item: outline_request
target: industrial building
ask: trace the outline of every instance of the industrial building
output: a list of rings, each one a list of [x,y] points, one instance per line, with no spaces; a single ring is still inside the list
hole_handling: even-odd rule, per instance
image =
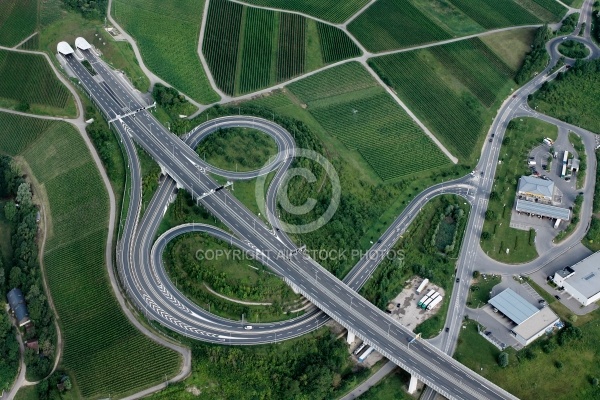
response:
[[[511,289],[507,288],[499,294],[489,300],[489,304],[513,322],[516,326],[510,331],[521,345],[527,345],[546,333],[551,332],[560,321],[558,317],[552,310],[547,307],[539,309]]]
[[[523,176],[519,179],[518,190],[518,195],[528,200],[542,200],[551,202],[554,196],[555,186],[552,181],[531,176]]]
[[[600,299],[600,252],[597,252],[570,267],[568,266],[554,274],[553,280],[559,287],[563,287],[566,292],[578,301],[584,306],[590,305]]]
[[[518,199],[516,201],[516,211],[526,213],[533,215],[545,217],[554,219],[558,219],[566,221],[570,220],[571,213],[570,209],[536,202]]]

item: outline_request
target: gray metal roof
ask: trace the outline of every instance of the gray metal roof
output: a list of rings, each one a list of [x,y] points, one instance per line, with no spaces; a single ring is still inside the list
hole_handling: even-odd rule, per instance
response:
[[[543,216],[556,219],[561,219],[566,221],[570,220],[571,210],[564,208],[530,201],[519,199],[517,199],[516,206],[516,210],[520,212],[524,212]]]
[[[520,324],[535,315],[540,310],[526,300],[511,289],[507,288],[499,294],[490,299],[489,303],[510,319],[516,324]]]
[[[13,311],[17,320],[20,325],[29,321],[29,316],[24,297],[20,289],[15,288],[8,292],[7,297],[10,307]]]
[[[519,186],[518,191],[537,195],[551,198],[553,196],[554,188],[554,184],[552,181],[534,177],[532,176],[522,176],[519,181]]]

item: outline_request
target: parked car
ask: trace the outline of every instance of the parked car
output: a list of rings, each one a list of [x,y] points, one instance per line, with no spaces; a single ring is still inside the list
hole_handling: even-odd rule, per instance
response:
[[[558,295],[553,296],[558,300],[561,300],[561,297]]]

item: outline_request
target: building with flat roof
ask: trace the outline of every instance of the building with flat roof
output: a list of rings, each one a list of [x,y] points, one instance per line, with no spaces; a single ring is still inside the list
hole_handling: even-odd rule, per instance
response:
[[[531,199],[540,199],[548,201],[552,201],[554,195],[555,187],[553,181],[530,176],[523,176],[519,179],[518,190],[519,197],[520,196]]]
[[[566,267],[562,270],[558,271],[554,274],[553,280],[559,287],[563,287],[565,291],[578,301],[584,306],[590,305],[590,304],[600,300],[600,252],[597,252],[570,267]]]
[[[560,321],[558,317],[552,310],[547,307],[540,310],[535,306],[511,289],[509,287],[488,301],[491,305],[517,325],[511,332],[520,344],[527,345],[546,333],[550,333]]]
[[[8,292],[7,297],[8,302],[11,309],[19,326],[23,326],[30,322],[30,320],[25,300],[23,295],[20,289],[15,288]]]
[[[571,210],[567,208],[564,208],[536,202],[518,199],[516,201],[516,211],[549,218],[555,219],[559,219],[567,221],[570,220]]]
[[[523,345],[527,345],[546,333],[551,333],[554,328],[560,321],[559,317],[548,307],[544,307],[523,323],[511,330],[517,340]]]

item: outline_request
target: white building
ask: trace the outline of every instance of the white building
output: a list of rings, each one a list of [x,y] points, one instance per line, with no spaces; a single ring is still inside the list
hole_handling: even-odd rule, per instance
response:
[[[492,306],[509,319],[517,326],[510,330],[520,344],[525,346],[529,344],[546,333],[550,333],[560,320],[559,318],[550,308],[546,307],[539,309],[508,287],[489,301]]]
[[[600,252],[597,252],[568,268],[568,266],[554,274],[553,280],[559,287],[563,287],[565,291],[578,301],[584,306],[590,305],[590,304],[600,300]]]
[[[523,176],[519,179],[518,190],[518,195],[523,197],[528,200],[534,200],[536,199],[548,201],[552,201],[554,195],[555,187],[552,181],[530,176]]]

